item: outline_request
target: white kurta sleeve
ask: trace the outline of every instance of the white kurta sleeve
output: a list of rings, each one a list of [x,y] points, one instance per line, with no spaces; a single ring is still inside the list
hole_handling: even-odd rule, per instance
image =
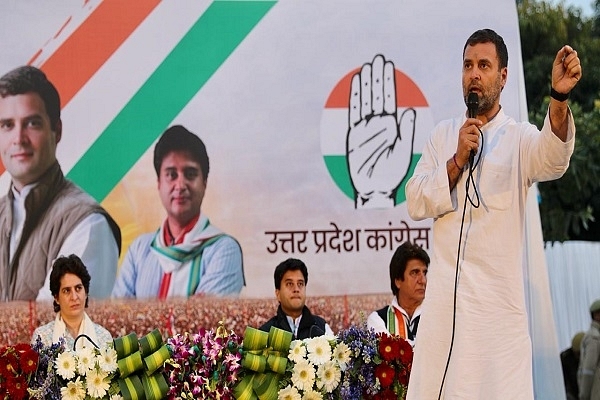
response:
[[[447,174],[445,153],[438,152],[438,149],[442,149],[451,145],[440,147],[436,142],[436,133],[434,130],[434,135],[427,141],[421,157],[412,176],[407,183],[406,190],[407,207],[410,217],[415,220],[422,220],[428,218],[436,218],[456,209],[457,205],[457,198],[455,189],[451,193]]]

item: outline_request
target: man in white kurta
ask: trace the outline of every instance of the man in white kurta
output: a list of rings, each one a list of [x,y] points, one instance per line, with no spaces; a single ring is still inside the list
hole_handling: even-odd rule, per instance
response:
[[[468,400],[533,399],[531,344],[528,329],[522,268],[525,203],[529,187],[535,182],[559,178],[566,171],[574,146],[575,127],[565,97],[581,77],[581,68],[577,54],[571,47],[565,46],[559,51],[553,65],[552,87],[555,91],[541,132],[530,123],[519,123],[504,114],[499,102],[500,93],[506,81],[508,55],[502,38],[489,29],[474,33],[468,40],[463,53],[463,89],[465,100],[470,92],[478,93],[479,101],[475,118],[460,117],[442,122],[435,128],[424,149],[414,174],[406,186],[408,212],[414,220],[434,218],[432,267],[428,277],[427,295],[424,301],[407,400],[463,399]],[[465,199],[471,151],[475,152],[469,195],[476,207]]]

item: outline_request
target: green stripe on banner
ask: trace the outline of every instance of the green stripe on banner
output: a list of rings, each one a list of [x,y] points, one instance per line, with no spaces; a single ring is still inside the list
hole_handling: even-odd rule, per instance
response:
[[[274,5],[277,1],[217,1],[212,3],[167,57],[75,165],[67,176],[100,202],[106,197],[175,117],[180,112],[249,33]],[[124,149],[118,155],[115,160],[115,148]]]

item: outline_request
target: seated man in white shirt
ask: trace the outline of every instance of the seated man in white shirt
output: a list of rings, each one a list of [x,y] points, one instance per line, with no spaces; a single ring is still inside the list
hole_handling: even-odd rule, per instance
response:
[[[405,339],[414,346],[419,321],[421,313],[421,305],[425,296],[427,280],[427,274],[430,258],[423,248],[410,242],[406,242],[397,248],[391,260],[389,269],[391,287],[394,297],[391,304],[371,313],[367,320],[368,327],[373,328],[377,333],[382,332],[389,334],[398,335]]]
[[[49,278],[53,261],[60,255],[75,254],[81,258],[93,278],[89,293],[92,298],[108,298],[115,280],[121,241],[120,229],[107,212],[90,196],[70,181],[65,178],[56,158],[56,148],[62,137],[62,122],[60,116],[60,98],[57,90],[41,70],[30,66],[23,66],[9,72],[0,78],[0,157],[11,178],[11,185],[7,195],[0,199],[0,234],[3,239],[0,248],[0,297],[1,301],[50,299]]]

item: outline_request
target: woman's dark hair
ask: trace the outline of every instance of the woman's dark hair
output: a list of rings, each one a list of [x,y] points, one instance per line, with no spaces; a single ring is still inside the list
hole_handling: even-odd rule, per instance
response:
[[[59,295],[60,287],[60,282],[63,276],[68,273],[74,274],[80,278],[85,289],[86,297],[85,307],[88,308],[88,295],[91,278],[86,267],[78,256],[72,254],[69,256],[61,256],[54,261],[50,277],[50,290],[54,299]],[[60,305],[55,301],[53,301],[54,311],[59,313],[60,309]]]

